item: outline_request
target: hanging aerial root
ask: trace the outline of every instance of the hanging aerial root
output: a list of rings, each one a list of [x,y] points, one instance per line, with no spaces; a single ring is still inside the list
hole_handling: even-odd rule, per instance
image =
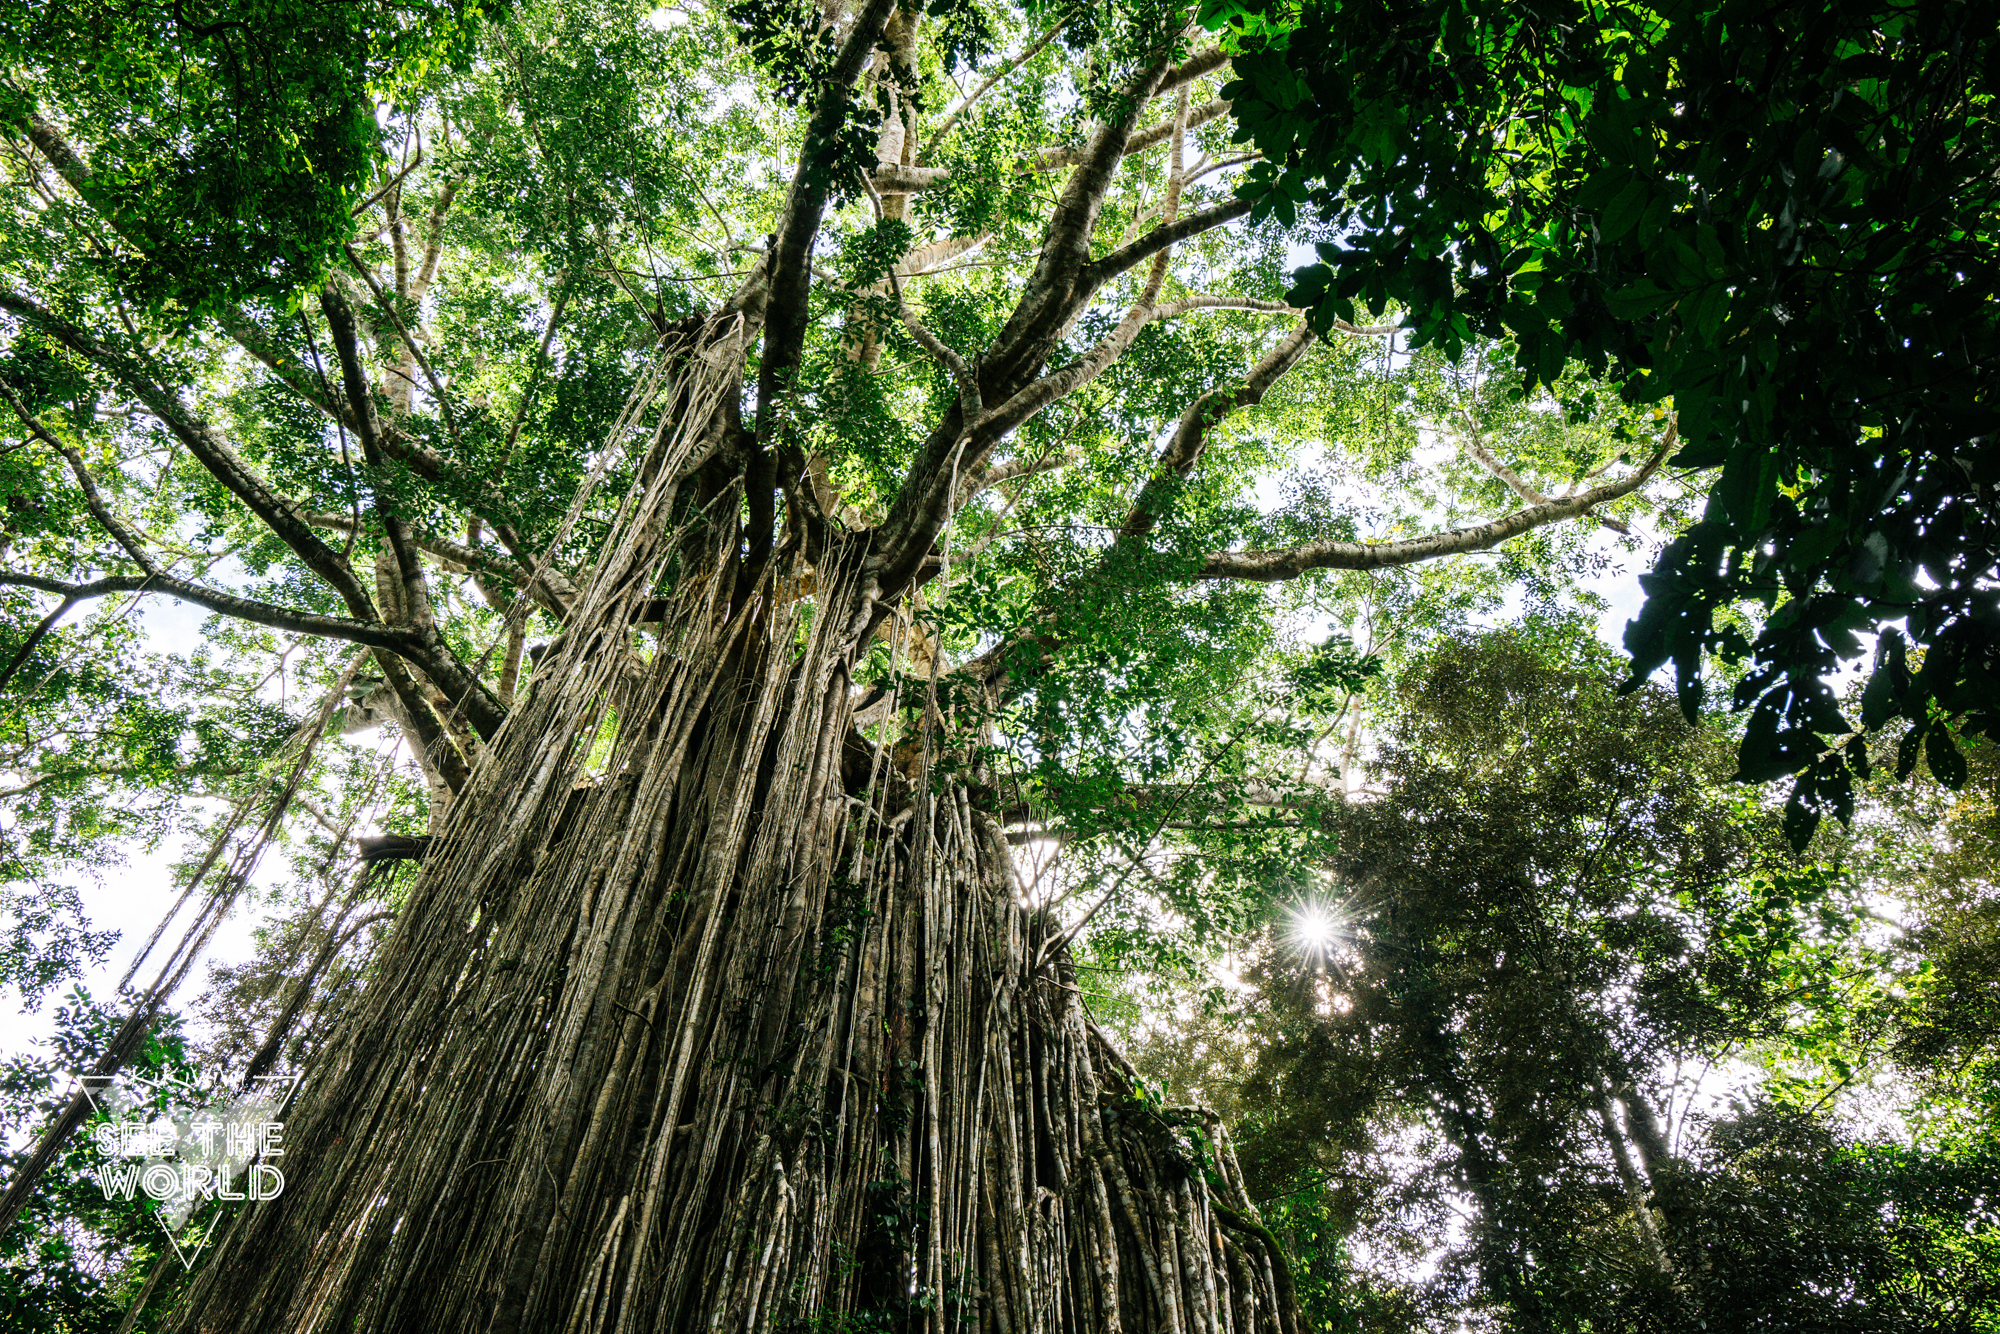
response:
[[[812,571],[770,567],[746,598],[735,585],[736,506],[695,490],[696,463],[735,380],[697,341],[651,389],[635,477],[560,648],[548,655],[429,849],[367,989],[319,1057],[286,1130],[286,1195],[240,1213],[176,1315],[179,1330],[783,1331],[862,1329],[1292,1334],[1296,1327],[1223,1141],[1153,1110],[1082,1010],[1062,950],[1049,950],[1012,890],[1004,837],[928,756],[913,781],[877,751],[853,764],[852,671],[873,613],[859,545],[836,542]],[[666,609],[635,631],[634,607]]]

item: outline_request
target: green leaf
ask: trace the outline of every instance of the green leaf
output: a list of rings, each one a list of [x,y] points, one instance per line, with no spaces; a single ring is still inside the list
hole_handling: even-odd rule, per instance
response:
[[[1940,784],[1954,791],[1964,787],[1968,774],[1967,763],[1948,730],[1942,726],[1933,726],[1928,732],[1925,750],[1925,758],[1930,771]]]
[[[1670,304],[1675,296],[1650,278],[1642,278],[1627,287],[1607,295],[1606,301],[1614,315],[1622,319],[1635,320],[1653,314]]]

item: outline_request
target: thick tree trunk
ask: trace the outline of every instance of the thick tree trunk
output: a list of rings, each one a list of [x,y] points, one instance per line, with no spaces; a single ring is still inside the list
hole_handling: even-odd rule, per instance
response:
[[[456,804],[368,987],[315,1065],[287,1128],[284,1196],[242,1209],[175,1315],[179,1330],[991,1330],[1294,1334],[1289,1283],[1217,1129],[1135,1099],[1128,1068],[1091,1025],[1041,919],[1021,906],[1001,833],[926,746],[908,774],[852,729],[849,672],[881,598],[858,546],[828,551],[810,575],[770,563],[740,595],[736,490],[697,468],[742,350],[725,339],[711,359],[687,358],[658,395],[663,427],[635,438],[644,462],[560,651],[542,669]],[[666,596],[674,610],[656,637],[630,629],[641,602]]]

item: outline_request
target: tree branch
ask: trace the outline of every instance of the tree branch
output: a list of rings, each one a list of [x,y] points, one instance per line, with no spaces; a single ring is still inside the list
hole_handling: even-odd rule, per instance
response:
[[[1156,462],[1154,472],[1141,491],[1120,531],[1121,538],[1137,539],[1150,532],[1170,506],[1173,493],[1192,471],[1204,451],[1210,432],[1233,411],[1260,403],[1268,389],[1304,359],[1315,339],[1309,323],[1303,318],[1291,332],[1259,360],[1240,384],[1208,391],[1182,413],[1174,433]]]
[[[16,415],[34,435],[67,460],[84,494],[87,507],[100,524],[144,571],[154,576],[160,573],[159,567],[136,536],[103,502],[79,452],[53,434],[46,425],[30,413],[9,387],[0,383],[0,391]]]
[[[306,401],[331,416],[340,417],[338,405],[327,402],[302,375],[300,370],[288,367],[280,351],[274,348],[243,310],[231,304],[221,311],[218,321],[226,332]],[[60,129],[38,113],[30,113],[27,126],[29,139],[55,169],[58,175],[89,205],[89,172]]]
[[[85,192],[89,179],[89,173],[61,130],[52,122],[38,112],[30,112],[27,119],[28,138],[50,163],[60,177],[88,202]]]
[[[1126,87],[1127,111],[1120,120],[1100,125],[1066,182],[1044,234],[1043,244],[1022,296],[986,360],[998,374],[998,385],[989,385],[989,398],[1000,397],[1027,381],[1074,314],[1104,280],[1093,273],[1088,251],[1106,194],[1141,111],[1157,94],[1166,69],[1164,56]]]
[[[202,419],[186,409],[176,396],[152,378],[139,361],[13,291],[0,289],[0,309],[28,322],[101,367],[131,390],[140,403],[186,445],[195,458],[316,573],[336,590],[356,619],[377,619],[374,603],[339,553],[319,541],[299,510],[246,464]]]
[[[896,164],[880,164],[867,173],[867,178],[877,191],[883,194],[908,194],[920,192],[949,178],[950,172],[946,168],[904,166]]]
[[[1118,248],[1088,266],[1093,289],[1114,276],[1125,271],[1158,251],[1247,215],[1253,207],[1253,200],[1231,199],[1160,226],[1124,246]]]
[[[1160,92],[1170,91],[1220,69],[1231,57],[1219,43],[1197,53],[1181,64],[1168,70],[1161,82]]]
[[[897,7],[897,0],[865,0],[822,82],[771,249],[761,301],[765,324],[754,432],[758,448],[751,460],[745,493],[750,508],[745,532],[749,548],[744,578],[770,558],[774,544],[773,483],[782,480],[787,487],[806,470],[796,450],[773,438],[779,398],[788,393],[803,351],[810,314],[811,253],[834,185],[828,167],[836,152],[851,93]],[[801,509],[809,548],[820,544],[824,535]]]
[[[350,244],[343,248],[350,263],[365,281],[381,309],[387,313],[403,344],[424,373],[454,442],[458,435],[456,422],[442,385],[425,355],[403,322],[390,299]]]
[[[384,185],[354,207],[350,215],[357,218],[382,200],[403,183],[404,179],[425,160],[421,148],[409,162]]]
[[[94,585],[79,586],[78,592],[64,596],[55,609],[42,618],[24,640],[22,645],[5,669],[0,671],[0,689],[4,689],[39,644],[73,605],[87,597],[101,596],[104,592],[118,591],[111,589],[99,589]]]
[[[1171,118],[1132,134],[1120,156],[1128,157],[1145,151],[1165,141],[1174,131],[1175,121]],[[1035,162],[1036,170],[1051,171],[1074,165],[1083,159],[1083,151],[1074,149],[1052,148],[1041,150]],[[1215,99],[1189,109],[1185,128],[1192,129],[1227,114],[1233,105],[1227,100]],[[1169,91],[1172,85],[1163,85],[1161,92]]]
[[[506,709],[479,678],[459,661],[439,633],[427,583],[407,523],[395,510],[379,481],[375,488],[376,508],[399,575],[402,607],[418,649],[398,651],[441,688],[481,737],[491,740],[504,720]],[[321,300],[343,375],[344,387],[358,419],[366,462],[378,471],[383,467],[382,432],[361,363],[353,311],[334,283],[321,290]],[[391,663],[377,656],[385,675],[414,724],[424,731],[426,700]],[[436,737],[424,736],[435,760],[452,776]]]
[[[983,401],[1006,403],[1018,398],[1045,364],[1050,351],[1099,285],[1117,271],[1090,264],[1090,241],[1109,187],[1138,117],[1170,71],[1165,49],[1156,61],[1138,74],[1125,90],[1127,110],[1117,121],[1100,125],[1081,161],[1064,184],[1021,298],[978,366]],[[1008,429],[1000,419],[974,437],[973,424],[956,405],[930,432],[877,533],[877,552],[868,559],[888,590],[899,590],[919,573],[956,498],[948,476],[961,468],[973,473],[984,465],[986,453]],[[1203,229],[1204,213],[1176,223],[1171,233],[1143,250],[1142,258]],[[1250,206],[1244,202],[1228,215],[1241,216]]]
[[[519,586],[526,584],[528,572],[520,562],[487,550],[438,537],[412,533],[410,541],[416,548],[439,559],[458,572],[470,573],[476,577],[497,576]],[[564,619],[579,590],[567,577],[553,567],[538,571],[531,596],[557,619]],[[314,525],[338,531],[360,532],[361,527],[352,516],[314,513],[307,516]]]
[[[964,358],[933,335],[918,319],[905,300],[900,281],[895,270],[891,268],[885,277],[892,292],[900,318],[917,342],[948,371],[959,388],[961,414],[968,419],[976,418],[983,408],[981,393],[976,374]]]
[[[1551,498],[1530,485],[1516,472],[1488,450],[1480,440],[1476,429],[1468,419],[1463,424],[1462,442],[1468,453],[1518,498],[1531,505],[1551,504]],[[1631,527],[1621,520],[1609,516],[1595,515],[1597,522],[1606,528],[1624,535],[1631,534]]]
[[[282,352],[241,308],[229,305],[219,313],[218,322],[231,338],[274,373],[286,386],[319,411],[349,427],[354,426],[350,415],[338,401],[326,398],[312,379],[306,377],[303,365],[288,361]]]
[[[365,371],[360,361],[358,332],[352,309],[336,285],[329,283],[320,293],[322,308],[327,318],[331,339],[342,371],[343,385],[356,421],[366,464],[379,474],[385,463],[380,441],[383,433]],[[410,542],[408,529],[390,503],[378,477],[374,490],[377,513],[398,567],[403,612],[415,630],[435,629],[435,620],[426,583]]]
[[[940,125],[922,145],[913,160],[918,164],[926,162],[972,106],[1003,78],[1021,67],[1047,46],[1080,10],[1072,8],[1063,14],[1027,48],[992,73],[954,108],[948,112]]]
[[[1154,318],[1174,318],[1198,309],[1215,309],[1280,314],[1302,313],[1285,303],[1242,297],[1212,296],[1196,296],[1168,303],[1158,308]]]
[[[546,367],[552,342],[575,283],[573,279],[566,275],[553,305],[549,322],[538,345],[536,357],[530,376],[507,432],[502,458],[510,462],[521,430],[537,392]]]
[[[1080,456],[1072,454],[1058,454],[1036,459],[1013,459],[990,467],[977,474],[967,487],[967,499],[980,492],[1011,481],[1052,471],[1076,463]]]
[[[232,617],[278,629],[387,649],[405,655],[422,652],[412,633],[405,628],[291,609],[200,586],[168,574],[109,576],[78,585],[31,573],[0,570],[0,586],[26,587],[61,596],[71,603],[119,592],[158,592]]]
[[[487,525],[518,562],[529,565],[535,564],[536,555],[512,525],[495,516],[511,511],[512,505],[485,482],[454,474],[447,460],[420,442],[400,433],[388,431],[378,441],[388,457],[406,465],[419,477],[429,482],[452,485],[456,493],[475,492],[468,506],[469,512]],[[564,602],[561,613],[564,617],[577,592],[569,581],[551,569],[543,572],[549,579],[548,590]]]
[[[1284,581],[1317,569],[1375,569],[1396,567],[1448,555],[1484,550],[1530,530],[1589,512],[1596,506],[1634,492],[1652,476],[1673,446],[1677,431],[1670,425],[1665,441],[1644,467],[1630,477],[1570,497],[1523,509],[1486,523],[1442,531],[1420,538],[1394,542],[1370,543],[1328,541],[1309,543],[1284,549],[1216,552],[1206,557],[1193,576],[1199,579],[1235,579],[1262,582]]]
[[[1172,490],[1190,473],[1204,451],[1209,433],[1230,413],[1259,402],[1270,387],[1298,364],[1314,344],[1309,324],[1304,320],[1259,361],[1238,385],[1211,390],[1184,410],[1175,431],[1120,530],[1120,543],[1136,541],[1151,531],[1170,504]],[[1049,628],[1053,618],[1045,614],[1005,637],[991,649],[959,666],[955,674],[980,682],[991,694],[1008,695],[1015,667],[1025,656],[1041,662],[1060,650],[1061,642]]]
[[[441,187],[430,217],[425,251],[413,280],[409,295],[413,300],[422,301],[435,277],[441,254],[444,224],[458,189],[458,181],[447,178]]]

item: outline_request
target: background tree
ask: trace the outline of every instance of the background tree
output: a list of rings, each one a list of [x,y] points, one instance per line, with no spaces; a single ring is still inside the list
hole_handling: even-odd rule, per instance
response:
[[[1763,1329],[1979,1329],[2000,1300],[1993,1221],[1982,1180],[1994,1163],[1992,1106],[1951,1096],[1953,1061],[1934,1064],[1895,1035],[1939,1003],[1923,941],[1881,938],[1865,889],[1898,883],[1844,872],[1838,846],[1802,863],[1785,850],[1774,814],[1729,785],[1727,731],[1687,725],[1665,689],[1615,697],[1619,664],[1593,642],[1548,624],[1445,641],[1402,673],[1380,713],[1375,798],[1344,810],[1332,876],[1240,949],[1245,991],[1228,997],[1193,1048],[1182,1031],[1138,1043],[1137,1064],[1178,1094],[1192,1088],[1233,1111],[1245,1176],[1277,1228],[1324,1262],[1308,1318],[1328,1328],[1454,1328],[1471,1316],[1508,1329],[1677,1329],[1700,1321]],[[1891,1047],[1931,1086],[1871,1130],[1854,1128],[1836,1098]],[[1704,1105],[1706,1072],[1735,1067],[1735,1105]],[[1891,813],[1870,806],[1861,827],[1880,830]]]

